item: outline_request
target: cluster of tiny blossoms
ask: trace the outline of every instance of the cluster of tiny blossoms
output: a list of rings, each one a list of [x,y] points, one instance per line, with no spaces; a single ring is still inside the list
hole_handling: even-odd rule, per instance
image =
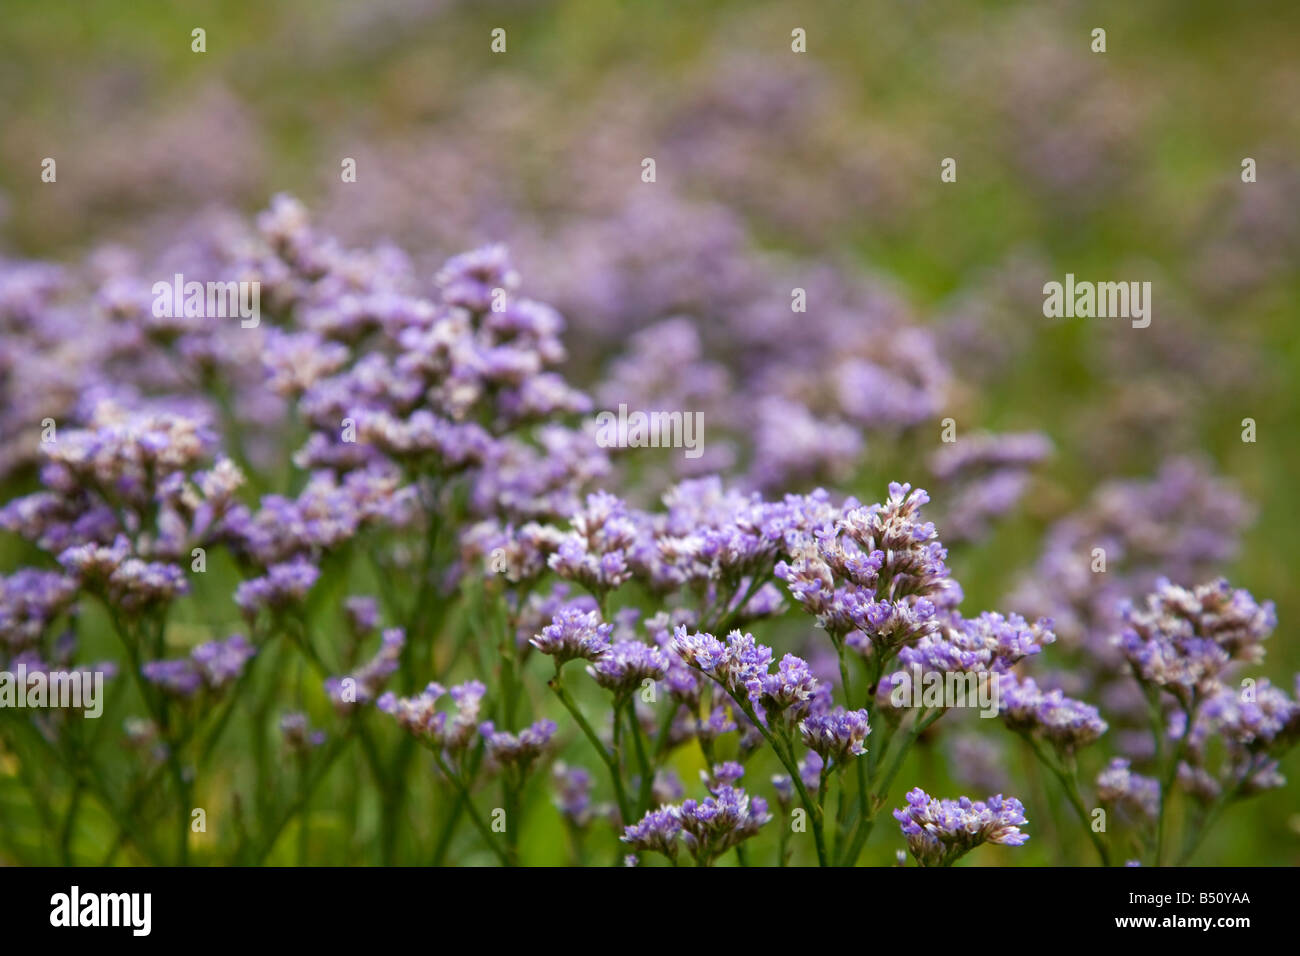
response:
[[[732,784],[744,773],[738,765],[715,767],[710,796],[701,801],[689,799],[678,805],[666,805],[649,812],[640,820],[624,829],[622,840],[635,850],[660,853],[676,864],[679,841],[684,844],[697,866],[708,866],[729,850],[737,847],[758,833],[761,827],[772,819],[766,802],[762,797],[752,796]]]
[[[1142,603],[1127,605],[1122,611],[1123,628],[1115,638],[1135,679],[1163,718],[1154,731],[1166,739],[1169,764],[1164,769],[1169,785],[1177,780],[1194,800],[1209,806],[1283,785],[1278,760],[1300,741],[1300,704],[1265,678],[1243,678],[1234,686],[1232,672],[1264,660],[1263,643],[1277,624],[1273,603],[1256,601],[1247,591],[1230,587],[1227,581],[1220,579],[1187,589],[1162,579]],[[1216,764],[1205,743],[1212,737],[1224,742]]]
[[[1162,579],[1143,604],[1126,607],[1123,613],[1124,626],[1116,641],[1139,682],[1159,687],[1176,697],[1185,709],[1217,690],[1219,676],[1232,662],[1256,663],[1264,657],[1262,644],[1277,624],[1272,602],[1259,603],[1245,590],[1230,588],[1226,580],[1221,579],[1195,588],[1182,588]]]
[[[794,597],[836,641],[846,640],[866,655],[882,659],[940,629],[939,611],[959,600],[960,590],[949,575],[945,560],[947,555],[933,523],[922,520],[921,509],[929,500],[928,493],[905,484],[891,483],[887,503],[868,506],[851,504],[805,537],[792,560],[779,562],[775,573],[786,581]]]
[[[895,481],[874,505],[824,489],[780,496],[773,489],[840,475],[861,456],[863,427],[910,428],[933,414],[944,377],[923,335],[870,333],[836,360],[840,392],[817,413],[795,396],[817,392],[824,348],[788,356],[794,392],[774,390],[768,373],[738,403],[728,401],[730,370],[707,359],[696,327],[672,319],[636,337],[597,389],[602,398],[682,396],[717,410],[730,437],[682,480],[609,490],[628,475],[593,436],[594,401],[562,375],[564,318],[525,295],[506,247],[492,244],[454,257],[428,277],[393,248],[347,249],[314,227],[300,203],[279,196],[251,230],[217,231],[210,244],[176,253],[206,274],[239,275],[261,286],[263,326],[153,315],[144,276],[116,266],[96,298],[97,320],[113,321],[126,345],[82,358],[88,384],[61,397],[57,426],[33,454],[4,456],[0,468],[26,468],[32,490],[0,507],[0,526],[39,558],[0,578],[0,665],[74,669],[88,622],[103,620],[129,661],[128,750],[148,755],[131,793],[93,792],[120,827],[119,846],[144,862],[187,862],[188,834],[166,853],[140,835],[147,819],[173,815],[184,831],[218,741],[233,726],[279,713],[281,742],[296,764],[291,789],[278,793],[262,727],[250,741],[259,792],[238,795],[252,817],[232,860],[262,862],[340,758],[383,794],[375,843],[382,862],[402,860],[416,792],[432,791],[438,822],[430,859],[478,851],[518,864],[524,801],[541,776],[553,779],[575,860],[603,821],[610,849],[711,865],[730,855],[848,866],[860,860],[910,750],[955,704],[906,710],[881,703],[900,674],[981,675],[998,690],[998,712],[1080,805],[1076,762],[1109,726],[1061,675],[1027,676],[1056,639],[1058,625],[1008,612],[966,613],[924,490]],[[1074,633],[1115,622],[1109,648],[1151,703],[1166,764],[1147,777],[1138,758],[1114,758],[1097,779],[1098,798],[1147,830],[1159,861],[1165,801],[1178,785],[1210,820],[1230,801],[1279,784],[1281,758],[1300,735],[1297,703],[1261,678],[1238,692],[1233,668],[1259,663],[1273,608],[1219,582],[1185,589],[1160,581],[1144,603],[1112,608],[1093,591],[1062,593],[1083,608],[1064,623]],[[975,540],[1024,493],[1031,468],[1050,451],[1041,435],[982,436],[934,458],[954,539]],[[915,788],[895,815],[918,863],[946,866],[980,843],[1023,844],[1024,809],[1016,799],[935,800]],[[1099,525],[1128,545],[1177,525],[1170,473],[1149,494],[1133,488],[1061,531],[1057,549],[1073,548]],[[0,312],[50,309],[52,276],[25,270]],[[1240,519],[1234,500],[1203,481],[1204,524],[1228,538]],[[703,759],[706,798],[688,799],[673,767]],[[776,827],[760,782],[740,789],[739,779],[763,765],[784,820]],[[778,344],[746,320],[748,368]],[[44,726],[41,739],[75,766],[77,741]],[[1191,564],[1207,564],[1230,548],[1201,534]],[[706,471],[731,468],[741,448],[752,461],[734,486]],[[850,330],[862,298],[845,291],[834,310]],[[1078,570],[1044,558],[1042,581]],[[478,844],[467,852],[459,820],[473,824]],[[1128,519],[1141,507],[1155,513],[1136,531]],[[201,618],[224,640],[195,636]],[[269,696],[292,686],[292,708]],[[492,784],[493,824],[480,806]],[[666,377],[660,345],[678,359]],[[762,318],[756,303],[732,317]],[[363,580],[379,597],[352,592]]]
[[[977,846],[987,843],[1015,846],[1023,845],[1029,838],[1019,827],[1027,823],[1022,803],[1015,799],[1005,799],[1000,795],[975,803],[965,796],[955,800],[933,798],[918,787],[907,793],[907,807],[893,811],[913,857],[920,866],[948,866]]]

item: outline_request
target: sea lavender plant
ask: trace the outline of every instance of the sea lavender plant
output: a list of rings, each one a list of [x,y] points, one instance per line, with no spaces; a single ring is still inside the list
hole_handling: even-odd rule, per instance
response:
[[[1224,680],[1242,664],[1258,664],[1264,657],[1263,643],[1277,624],[1272,602],[1258,602],[1244,589],[1233,589],[1223,578],[1190,588],[1179,587],[1162,578],[1143,602],[1126,604],[1121,612],[1124,627],[1113,637],[1146,701],[1156,747],[1155,828],[1151,859],[1158,865],[1165,861],[1169,802],[1177,784],[1188,793],[1196,807],[1186,828],[1179,860],[1189,859],[1209,828],[1229,806],[1241,799],[1282,783],[1276,759],[1295,745],[1300,724],[1300,706],[1266,680],[1245,679],[1237,690]],[[1205,741],[1213,734],[1224,741],[1225,752],[1217,768],[1210,764]]]
[[[986,843],[1014,846],[1023,845],[1030,837],[1019,829],[1027,823],[1023,806],[1019,800],[994,796],[985,801],[972,801],[965,796],[955,800],[933,798],[918,787],[907,793],[907,807],[893,811],[913,857],[920,866],[950,866],[977,846]]]
[[[308,855],[323,801],[353,823],[348,853],[363,861],[440,863],[485,852],[503,864],[519,864],[528,797],[551,755],[591,747],[607,774],[557,768],[559,803],[578,863],[606,850],[748,865],[774,846],[777,862],[856,863],[895,782],[953,704],[899,707],[888,700],[894,673],[985,676],[1002,692],[1001,715],[1078,795],[1074,763],[1106,726],[1076,690],[1019,672],[1055,640],[1056,625],[996,611],[967,617],[924,491],[893,482],[883,504],[865,505],[832,489],[781,495],[821,480],[855,481],[866,442],[886,443],[936,416],[948,377],[934,344],[876,287],[750,252],[733,216],[664,190],[663,208],[618,198],[590,263],[551,278],[568,306],[605,294],[600,308],[575,308],[583,353],[615,358],[626,330],[668,317],[587,381],[601,400],[703,407],[720,428],[719,455],[678,480],[598,447],[589,428],[593,403],[562,374],[564,319],[530,298],[507,248],[494,243],[448,260],[431,281],[394,248],[349,249],[315,226],[300,203],[279,196],[251,230],[227,224],[174,254],[207,273],[259,281],[265,307],[263,328],[150,314],[150,266],[103,259],[86,340],[77,345],[68,273],[29,266],[0,268],[0,328],[30,326],[13,353],[47,389],[48,407],[17,400],[0,415],[0,471],[17,468],[39,488],[0,508],[0,527],[20,537],[33,565],[0,577],[0,647],[6,660],[72,669],[103,618],[114,630],[136,687],[115,686],[130,767],[120,780],[68,773],[59,829],[77,844],[79,805],[93,801],[118,830],[107,862],[261,861]],[[1276,784],[1297,721],[1291,698],[1261,680],[1247,699],[1228,684],[1232,666],[1256,663],[1270,610],[1220,587],[1179,591],[1162,585],[1157,602],[1129,613],[1120,643],[1135,677],[1160,700],[1158,739],[1206,828],[1232,801]],[[994,436],[931,463],[946,489],[943,528],[968,539],[1022,494],[1029,469],[1047,452],[1038,436]],[[1024,814],[1016,801],[917,801],[903,825],[917,861],[949,863],[978,842],[1015,843]],[[1162,477],[1162,489],[1099,519],[1157,553],[1126,552],[1143,571],[1176,563],[1180,528],[1236,529],[1230,495],[1192,521],[1176,507],[1176,481]],[[67,769],[83,758],[67,721],[7,721],[23,767],[46,758]],[[1098,780],[1099,800],[1142,816],[1174,787],[1113,763]],[[188,813],[221,780],[240,825],[202,841],[190,835]],[[818,304],[797,342],[769,290],[774,275],[804,285]],[[219,776],[208,771],[225,738],[243,732],[242,764]],[[685,799],[674,770],[702,760],[706,799]],[[775,772],[770,795],[791,824],[772,828],[767,797],[738,786]],[[1189,564],[1220,561],[1228,546],[1188,535]],[[671,258],[646,252],[685,240],[700,252],[675,274]],[[58,439],[37,446],[43,408],[58,414]],[[175,850],[151,834],[167,800]],[[1139,504],[1151,510],[1151,534],[1129,526]],[[281,785],[275,740],[298,773]],[[207,638],[242,618],[246,637]],[[799,627],[797,603],[826,634]],[[716,308],[717,328],[685,317]],[[546,676],[555,697],[532,693]]]
[[[648,813],[638,822],[625,828],[622,840],[638,851],[660,852],[676,865],[679,839],[686,847],[697,866],[710,866],[722,855],[757,834],[760,828],[771,820],[766,801],[759,797],[752,797],[743,790],[725,782],[715,782],[708,797],[701,801],[689,799],[678,805],[666,805]]]

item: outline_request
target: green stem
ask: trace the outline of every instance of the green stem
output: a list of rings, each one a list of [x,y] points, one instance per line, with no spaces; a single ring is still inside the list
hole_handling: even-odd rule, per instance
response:
[[[507,770],[502,777],[502,793],[504,805],[506,812],[506,850],[507,866],[518,867],[518,836],[519,830],[518,823],[520,800],[520,792],[522,788],[522,780],[517,784],[512,778],[513,774]]]
[[[623,823],[628,826],[636,820],[632,815],[631,806],[624,788],[618,761],[604,745],[563,685],[559,664],[557,664],[555,676],[548,682],[548,686],[574,718],[605,764],[609,771]]]
[[[431,866],[439,867],[443,865],[454,835],[456,827],[464,808],[464,798],[457,794],[451,808],[444,821],[439,833]]]
[[[489,850],[496,856],[503,866],[511,866],[511,861],[506,851],[501,847],[473,804],[468,785],[460,779],[459,775],[453,773],[440,753],[431,749],[436,764],[445,776],[457,790],[470,817],[473,824],[483,838]]]
[[[643,732],[636,715],[636,708],[633,700],[629,699],[624,705],[631,728],[631,735],[633,739],[636,757],[642,778],[638,799],[638,812],[643,815],[649,811],[654,779],[654,773],[647,755]],[[615,710],[617,720],[617,703]]]
[[[265,835],[260,845],[251,857],[251,865],[261,865],[274,847],[281,833],[306,807],[313,794],[325,777],[327,772],[344,750],[352,738],[348,736],[334,739],[328,746],[326,753],[321,757],[315,770],[311,775],[305,787],[301,788],[298,796],[290,806],[281,814]],[[237,852],[237,857],[243,855]]]
[[[1197,708],[1194,706],[1184,711],[1185,721],[1183,730],[1169,756],[1160,781],[1159,809],[1157,819],[1155,856],[1154,861],[1156,866],[1162,865],[1163,861],[1167,813],[1167,808],[1173,785],[1177,775],[1177,768],[1182,759],[1190,731],[1195,720]]]
[[[801,778],[797,763],[793,758],[793,750],[790,744],[788,733],[778,724],[785,746],[759,721],[750,702],[733,693],[724,685],[720,684],[765,739],[789,774],[812,825],[816,852],[819,866],[825,867],[829,865],[824,839],[822,810],[820,805],[812,800]]]
[[[1103,866],[1111,866],[1109,851],[1105,843],[1092,828],[1088,813],[1080,795],[1077,784],[1077,774],[1074,768],[1064,769],[1058,766],[1056,761],[1050,759],[1030,733],[1021,731],[1021,735],[1027,742],[1038,761],[1049,770],[1061,785],[1080,822],[1102,861]]]
[[[1240,784],[1224,792],[1215,802],[1197,826],[1189,831],[1185,840],[1183,849],[1176,863],[1179,866],[1187,865],[1208,833],[1217,822],[1227,808],[1237,799],[1240,793]]]
[[[860,814],[856,830],[841,864],[849,866],[855,865],[874,827],[875,816],[888,800],[888,795],[893,782],[911,748],[923,732],[946,713],[940,709],[928,714],[922,708],[901,740],[896,734],[888,742],[886,754],[889,758],[879,782],[871,784],[872,793],[868,802],[865,816]]]

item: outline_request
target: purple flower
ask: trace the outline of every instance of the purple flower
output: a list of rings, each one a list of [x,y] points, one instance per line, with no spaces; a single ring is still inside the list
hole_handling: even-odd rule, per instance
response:
[[[359,704],[369,703],[377,698],[387,681],[398,669],[402,650],[405,645],[405,633],[400,627],[384,630],[381,636],[381,645],[375,656],[360,668],[348,675],[328,678],[324,683],[325,691],[341,714],[348,714]]]
[[[320,575],[320,569],[303,557],[297,557],[288,562],[272,565],[264,576],[243,582],[236,589],[234,600],[248,618],[254,618],[260,609],[279,610],[300,602],[304,599]]]
[[[488,758],[499,766],[510,768],[520,773],[526,772],[532,764],[548,747],[557,727],[553,721],[543,719],[536,722],[516,734],[496,730],[494,723],[489,721],[480,724],[479,731],[484,739]]]
[[[759,797],[750,797],[744,790],[724,784],[713,791],[713,795],[702,801],[687,800],[682,803],[678,812],[683,840],[698,865],[709,865],[728,850],[755,835],[763,825],[771,820],[766,801]]]
[[[373,597],[365,596],[351,596],[344,601],[344,609],[349,628],[353,635],[358,638],[363,637],[374,631],[379,626],[379,605]]]
[[[610,636],[614,625],[603,623],[597,610],[585,611],[573,606],[566,606],[557,612],[552,622],[529,642],[542,653],[555,658],[557,666],[574,659],[598,660],[610,651]]]
[[[44,485],[68,493],[78,484],[90,488],[115,489],[134,503],[142,504],[151,499],[158,482],[173,474],[195,468],[211,451],[215,436],[200,420],[180,414],[130,410],[106,400],[95,407],[89,429],[64,429],[57,441],[41,445],[47,463],[42,475]]]
[[[316,472],[295,500],[276,495],[264,496],[259,509],[252,513],[242,507],[234,508],[222,523],[224,534],[237,551],[247,553],[264,566],[304,561],[308,556],[332,552],[356,535],[362,528],[379,523],[401,528],[411,521],[413,489],[403,488],[398,473],[378,466],[348,472],[341,479],[331,472]]]
[[[686,663],[714,679],[737,699],[755,701],[761,697],[773,656],[771,648],[757,643],[751,634],[732,631],[728,636],[725,645],[710,635],[702,633],[688,634],[685,626],[677,628],[670,646]]]
[[[438,683],[431,683],[417,696],[401,699],[391,692],[383,694],[377,701],[377,706],[381,711],[391,714],[399,725],[437,750],[455,756],[463,753],[472,741],[480,713],[481,703],[487,692],[486,686],[478,681],[469,681],[451,688],[450,693]],[[454,713],[438,709],[438,702],[449,693],[454,707]]]
[[[326,738],[325,731],[312,729],[307,715],[300,712],[291,712],[283,715],[280,721],[280,730],[286,746],[289,750],[300,753],[305,753],[323,744]]]
[[[818,527],[794,550],[793,559],[776,564],[776,575],[786,581],[793,595],[837,641],[856,631],[852,644],[865,654],[875,652],[887,658],[906,645],[938,632],[941,623],[938,611],[954,604],[961,595],[945,564],[946,551],[938,539],[933,523],[922,521],[919,509],[930,500],[925,492],[904,484],[890,483],[887,503],[863,507],[849,501],[839,513]]]
[[[922,520],[920,508],[931,500],[923,489],[913,490],[910,485],[891,482],[886,503],[849,509],[841,517],[838,530],[846,538],[856,544],[862,554],[884,553],[884,561],[873,569],[870,583],[883,582],[895,597],[907,594],[934,595],[947,588],[946,551],[939,542],[934,524]],[[831,551],[834,542],[826,538],[826,550]]]
[[[242,634],[234,634],[224,642],[207,642],[199,645],[191,653],[191,657],[200,670],[205,684],[212,688],[218,688],[234,681],[242,672],[245,664],[255,654],[255,650]]]
[[[1251,519],[1252,510],[1233,486],[1217,478],[1207,464],[1196,460],[1169,459],[1153,479],[1108,482],[1099,487],[1084,507],[1062,519],[1049,530],[1041,557],[1009,602],[1018,609],[1051,617],[1056,634],[1072,647],[1083,643],[1109,669],[1121,663],[1111,639],[1123,627],[1120,611],[1125,600],[1135,600],[1150,591],[1161,576],[1177,581],[1202,581],[1213,575],[1238,549],[1240,534]],[[1094,573],[1100,547],[1105,559],[1105,573]]]
[[[1129,760],[1115,757],[1097,777],[1097,795],[1099,801],[1118,807],[1135,818],[1144,821],[1153,821],[1159,812],[1160,798],[1160,784],[1154,779],[1131,772]]]
[[[166,603],[188,592],[188,584],[181,569],[167,563],[147,561],[133,555],[129,539],[124,535],[118,535],[111,546],[91,543],[68,547],[59,556],[59,563],[86,587],[104,596],[111,604],[127,613],[140,613],[151,607]]]
[[[8,576],[0,575],[0,644],[12,651],[18,651],[36,644],[55,619],[70,607],[77,595],[77,581],[60,573],[23,568]]]
[[[1040,653],[1043,647],[1055,641],[1049,621],[1042,620],[1030,625],[1016,613],[1005,616],[994,612],[986,612],[973,619],[965,619],[955,614],[939,633],[924,637],[913,646],[901,648],[898,660],[910,669],[919,668],[922,673],[970,673],[1003,672],[1024,658]]]
[[[808,790],[815,791],[820,785],[821,774],[827,763],[816,751],[809,751],[797,766],[800,780]]]
[[[1263,655],[1262,643],[1276,626],[1276,614],[1272,602],[1257,603],[1246,590],[1234,590],[1222,579],[1191,589],[1181,588],[1162,578],[1141,606],[1130,605],[1123,610],[1124,626],[1116,641],[1139,681],[1165,688],[1187,709],[1215,688],[1218,676],[1231,661],[1257,662]]]
[[[588,674],[601,686],[621,697],[631,693],[643,686],[645,681],[656,681],[664,677],[668,667],[668,658],[658,648],[635,640],[614,643],[606,653],[587,668]]]
[[[1097,740],[1108,728],[1096,708],[1065,696],[1059,689],[1044,692],[1029,678],[1021,679],[1009,671],[997,679],[999,714],[1011,729],[1045,739],[1061,753],[1071,753]]]
[[[1174,712],[1169,722],[1168,733],[1171,739],[1186,738],[1186,762],[1179,767],[1180,781],[1197,798],[1211,800],[1226,789],[1245,795],[1283,786],[1285,781],[1280,772],[1278,760],[1300,741],[1300,704],[1264,678],[1239,689],[1218,685],[1207,691],[1190,731],[1186,732],[1187,716],[1183,711]],[[1211,763],[1212,755],[1206,744],[1211,740],[1221,741],[1223,746],[1217,766]]]
[[[779,663],[775,673],[765,675],[762,679],[761,705],[769,715],[779,712],[785,712],[793,719],[797,720],[806,716],[818,691],[819,683],[804,660],[787,653]]]
[[[681,832],[678,808],[669,806],[648,812],[637,824],[625,826],[621,840],[637,851],[649,851],[658,852],[666,856],[671,860],[675,860],[678,852],[677,839]]]
[[[713,790],[713,795],[702,801],[688,799],[679,806],[667,805],[648,813],[636,824],[625,827],[622,840],[639,851],[655,851],[675,861],[678,851],[677,843],[679,836],[698,865],[708,866],[724,853],[754,835],[771,817],[765,801],[727,783],[720,783]]]
[[[781,808],[788,808],[794,800],[795,790],[791,779],[788,775],[781,774],[772,776],[771,782]]]
[[[948,866],[977,846],[987,843],[1015,846],[1022,845],[1030,838],[1018,828],[1027,823],[1020,800],[996,795],[985,801],[974,802],[963,796],[956,800],[932,798],[918,787],[907,793],[907,808],[893,810],[913,857],[920,866]]]
[[[442,292],[443,301],[450,305],[461,307],[476,313],[487,313],[492,308],[494,291],[499,289],[511,294],[519,283],[519,277],[510,264],[508,251],[503,244],[485,246],[456,256],[446,262],[434,278]]]
[[[651,790],[652,801],[660,805],[679,800],[684,796],[684,787],[674,768],[668,767],[656,771],[653,780]]]
[[[342,344],[327,341],[314,332],[287,333],[271,328],[265,341],[262,361],[267,373],[268,387],[278,395],[298,397],[317,381],[339,370],[346,363],[350,351]]]
[[[150,562],[132,557],[122,562],[109,576],[106,588],[110,601],[128,613],[139,613],[148,608],[167,603],[189,592],[189,586],[181,569],[173,565],[160,562]]]
[[[571,518],[573,530],[564,536],[548,563],[552,570],[562,578],[574,580],[596,593],[603,593],[617,588],[632,577],[629,555],[637,540],[637,527],[623,502],[605,491],[588,496],[585,508]]]
[[[569,823],[578,828],[586,827],[591,822],[591,794],[592,782],[590,772],[582,767],[571,767],[563,762],[557,762],[552,769],[552,778],[556,788],[555,804]]]
[[[713,765],[711,773],[701,770],[701,777],[710,793],[716,794],[720,789],[732,786],[742,778],[745,772],[744,766],[734,760]]]
[[[175,660],[162,660],[147,662],[142,666],[141,671],[146,680],[173,695],[180,697],[191,697],[203,687],[202,677],[193,661],[187,658]]]
[[[536,580],[545,573],[550,555],[556,552],[565,535],[560,529],[531,521],[516,529],[512,524],[501,527],[496,520],[480,523],[468,529],[461,537],[462,551],[467,561],[482,562],[488,575],[500,574],[513,583]]]
[[[850,757],[860,756],[866,752],[864,741],[871,731],[866,710],[847,711],[841,707],[837,707],[832,711],[825,713],[813,713],[799,724],[804,744],[821,758],[836,768],[842,767]]]
[[[727,655],[727,647],[710,634],[702,633],[688,634],[686,626],[680,625],[676,629],[670,645],[672,650],[688,665],[712,677],[722,672]]]
[[[944,499],[950,504],[943,525],[946,538],[951,541],[967,541],[981,538],[987,534],[992,520],[1010,511],[1019,501],[1028,485],[1032,469],[1051,454],[1053,444],[1042,433],[977,433],[964,436],[957,442],[943,446],[930,457],[930,468],[945,486]]]
[[[141,672],[145,679],[173,695],[187,698],[204,689],[217,691],[235,681],[243,672],[245,665],[257,652],[242,634],[235,634],[223,642],[214,641],[201,644],[194,648],[188,658],[151,661],[142,665]]]
[[[436,749],[455,755],[464,752],[473,738],[481,702],[487,692],[485,685],[475,680],[451,688],[451,699],[456,708],[454,714],[438,709],[438,701],[448,693],[441,684],[431,683],[416,697],[398,697],[392,691],[378,698],[376,705],[384,713],[393,715],[396,722],[414,735],[429,742]]]
[[[68,573],[74,575],[87,584],[104,582],[131,554],[131,543],[125,535],[118,534],[111,545],[90,543],[69,547],[58,556],[58,561]]]

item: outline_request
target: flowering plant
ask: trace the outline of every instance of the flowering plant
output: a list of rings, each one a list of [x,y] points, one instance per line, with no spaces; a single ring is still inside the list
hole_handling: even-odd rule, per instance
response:
[[[1275,620],[1272,606],[1220,581],[1155,582],[1140,602],[1050,585],[1062,564],[1045,557],[1037,582],[1042,594],[1087,610],[1065,618],[1073,647],[1094,646],[1097,686],[1133,685],[1155,745],[1099,765],[1095,800],[1084,793],[1080,766],[1110,733],[1110,723],[1051,672],[1031,674],[1057,650],[1057,624],[1006,610],[969,613],[925,490],[893,481],[876,504],[822,488],[774,493],[773,484],[808,477],[772,456],[771,434],[759,433],[734,481],[700,474],[657,483],[594,439],[591,397],[562,375],[564,322],[554,309],[527,298],[505,247],[485,246],[447,261],[428,290],[392,250],[350,251],[313,228],[300,204],[280,197],[237,242],[199,254],[196,268],[258,282],[270,314],[257,326],[153,315],[140,274],[118,273],[99,289],[101,326],[133,344],[83,356],[84,383],[25,461],[30,422],[6,422],[7,459],[37,483],[0,507],[0,523],[23,563],[0,578],[0,663],[23,676],[0,687],[0,735],[24,804],[63,861],[198,862],[469,862],[629,862],[856,865],[877,845],[905,843],[918,864],[947,866],[982,844],[1020,847],[1043,804],[1034,796],[937,799],[914,787],[893,814],[902,831],[878,833],[915,761],[967,704],[946,691],[909,700],[894,692],[927,675],[991,690],[999,721],[1058,785],[1101,861],[1169,862],[1175,790],[1184,831],[1177,859],[1189,860],[1206,830],[1238,801],[1281,783],[1281,760],[1300,735],[1300,705],[1263,679],[1234,686],[1236,668],[1257,664]],[[100,726],[57,707],[17,710],[5,702],[91,670],[109,678]],[[948,456],[934,471],[943,480],[970,468],[1018,469],[1047,453],[1040,440],[982,436],[967,458]],[[27,284],[28,298],[0,296],[10,314],[55,320],[76,291]],[[968,486],[951,517],[969,539],[1019,495],[973,500]],[[5,853],[20,861],[46,857],[5,827]],[[562,820],[568,849],[534,836],[546,817]],[[698,771],[702,788],[687,797],[680,772]],[[20,287],[27,267],[13,266],[2,281]],[[1121,826],[1096,828],[1109,808]]]

